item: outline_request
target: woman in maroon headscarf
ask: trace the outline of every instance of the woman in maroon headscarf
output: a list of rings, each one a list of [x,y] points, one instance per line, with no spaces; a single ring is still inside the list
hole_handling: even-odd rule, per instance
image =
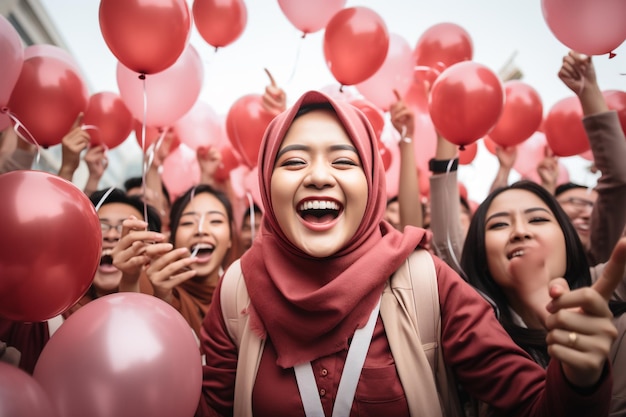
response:
[[[256,357],[237,358],[239,352],[247,352],[245,332],[240,347],[231,337],[223,316],[219,285],[203,324],[201,339],[205,359],[203,394],[197,414],[203,416],[277,416],[332,415],[388,415],[441,415],[440,410],[425,409],[415,397],[428,398],[423,391],[405,383],[396,367],[400,359],[391,354],[394,349],[423,349],[390,336],[378,312],[382,292],[391,276],[415,250],[430,238],[424,230],[408,227],[403,234],[383,220],[386,201],[384,167],[377,152],[376,137],[365,116],[348,103],[336,101],[319,92],[307,92],[291,108],[277,116],[268,127],[260,151],[258,169],[264,216],[259,236],[239,261],[251,302],[239,317],[245,317],[252,334],[263,341]],[[545,371],[510,339],[485,301],[439,258],[433,258],[436,269],[441,313],[441,340],[444,360],[466,391],[506,415],[607,415],[611,388],[611,371],[606,359],[615,334],[607,303],[598,292],[588,298],[561,285],[553,285],[549,338],[553,360]],[[579,306],[588,312],[577,318],[598,341],[595,351],[578,350],[572,355],[567,335],[573,332],[571,319],[555,320],[559,309]],[[254,382],[243,396],[235,399],[235,380],[246,377],[237,372],[238,358],[256,363]],[[383,297],[381,310],[392,308],[387,303],[403,304],[393,297]],[[352,362],[361,350],[362,362]],[[434,386],[425,390],[437,397]],[[353,389],[343,390],[353,381]]]

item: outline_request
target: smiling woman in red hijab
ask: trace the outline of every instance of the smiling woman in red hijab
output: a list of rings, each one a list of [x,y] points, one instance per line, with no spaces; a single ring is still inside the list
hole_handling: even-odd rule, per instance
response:
[[[197,416],[277,416],[348,415],[441,416],[442,410],[429,408],[437,394],[433,378],[417,386],[408,382],[403,368],[414,374],[424,371],[395,353],[421,351],[423,346],[404,336],[407,332],[391,333],[396,324],[387,319],[392,311],[398,325],[417,333],[403,300],[388,292],[390,277],[430,238],[424,230],[408,226],[402,233],[383,220],[386,202],[384,167],[377,152],[376,137],[365,115],[348,103],[337,101],[317,91],[306,92],[291,108],[277,116],[266,130],[259,156],[259,177],[264,216],[260,234],[239,262],[250,304],[240,312],[238,322],[249,326],[242,337],[232,335],[232,318],[227,325],[223,313],[222,282],[218,286],[201,331],[202,352],[205,356],[203,394]],[[488,403],[505,415],[606,415],[611,387],[611,370],[606,360],[614,335],[607,303],[599,294],[588,298],[564,288],[553,289],[552,314],[565,307],[581,306],[592,313],[582,314],[602,323],[597,330],[598,350],[578,352],[577,360],[561,352],[568,342],[572,324],[568,319],[552,325],[553,361],[545,371],[511,340],[496,319],[490,305],[441,260],[432,257],[436,271],[441,313],[441,337],[443,360],[469,394]],[[253,376],[247,374],[243,361],[255,364]],[[246,349],[253,339],[260,340],[257,350]],[[241,390],[240,381],[247,379],[253,383]],[[240,297],[240,293],[224,292],[225,297]]]

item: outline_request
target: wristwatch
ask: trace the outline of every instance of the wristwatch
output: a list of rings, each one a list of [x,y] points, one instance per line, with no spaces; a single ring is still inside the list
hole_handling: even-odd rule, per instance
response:
[[[429,161],[429,169],[432,173],[436,174],[456,171],[458,167],[459,158],[455,158],[452,160],[437,160],[432,157]]]

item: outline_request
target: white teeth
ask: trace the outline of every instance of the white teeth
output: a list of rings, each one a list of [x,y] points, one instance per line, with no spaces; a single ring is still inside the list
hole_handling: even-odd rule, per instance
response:
[[[111,255],[112,253],[112,249],[105,249],[103,250],[102,251],[102,256],[104,256]]]
[[[339,210],[339,206],[336,202],[332,201],[322,200],[310,200],[301,204],[298,209],[301,211],[314,209],[317,210]]]
[[[205,243],[200,243],[193,246],[192,245],[192,250],[196,250],[195,251],[203,249],[214,249],[214,245],[209,244]]]
[[[525,255],[523,250],[518,250],[510,254],[509,259],[511,259],[517,257]]]

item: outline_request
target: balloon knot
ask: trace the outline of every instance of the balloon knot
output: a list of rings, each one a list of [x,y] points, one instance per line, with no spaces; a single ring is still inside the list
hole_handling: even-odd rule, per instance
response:
[[[609,54],[609,59],[611,59],[615,57],[616,56],[616,52],[615,54],[612,50]]]
[[[215,53],[217,53],[219,48],[220,47],[216,46],[214,52]]]
[[[305,32],[303,32],[301,38],[304,39],[305,39],[307,33]]]
[[[459,149],[460,151],[464,151],[465,149],[465,145],[460,145]]]
[[[138,78],[141,80],[145,80],[146,76],[146,74],[144,73],[140,73],[142,74],[139,74]]]
[[[342,93],[343,93],[343,90],[344,86],[342,85],[340,85],[339,92]]]

